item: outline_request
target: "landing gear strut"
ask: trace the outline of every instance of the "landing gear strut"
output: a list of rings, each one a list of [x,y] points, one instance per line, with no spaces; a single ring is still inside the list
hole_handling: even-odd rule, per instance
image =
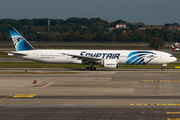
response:
[[[90,67],[87,67],[83,70],[89,71],[87,70],[95,71],[96,69],[97,68],[93,67],[94,63],[92,62],[88,63],[88,65]]]
[[[167,64],[163,64],[162,67],[161,71],[165,71],[165,68],[163,67],[167,66]]]
[[[163,65],[161,71],[165,71],[165,69]]]

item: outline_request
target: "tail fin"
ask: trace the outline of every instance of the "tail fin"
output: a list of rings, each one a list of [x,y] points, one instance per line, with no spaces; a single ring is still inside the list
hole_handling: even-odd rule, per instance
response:
[[[34,49],[26,39],[22,37],[18,31],[14,28],[9,28],[9,32],[11,36],[11,38],[15,46],[17,52],[18,51],[33,50],[34,50]]]

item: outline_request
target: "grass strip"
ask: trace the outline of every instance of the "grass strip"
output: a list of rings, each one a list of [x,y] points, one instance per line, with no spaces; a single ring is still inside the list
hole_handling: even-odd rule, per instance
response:
[[[123,65],[119,66],[119,69],[161,69],[162,67],[162,65]],[[166,67],[165,65],[165,69],[175,69],[176,66],[180,66],[180,63],[172,63],[168,64]]]
[[[0,62],[0,68],[68,68],[83,69],[86,67],[87,67],[87,65],[83,65],[71,64],[48,64],[36,62]],[[162,67],[162,65],[119,65],[119,68],[117,69],[161,69]],[[166,69],[175,69],[175,66],[180,66],[180,63],[172,63],[168,64],[165,68]],[[103,69],[103,67],[99,65],[94,65],[94,67]]]
[[[71,64],[50,64],[35,62],[0,62],[0,68],[83,68],[87,67],[87,65],[83,65]]]

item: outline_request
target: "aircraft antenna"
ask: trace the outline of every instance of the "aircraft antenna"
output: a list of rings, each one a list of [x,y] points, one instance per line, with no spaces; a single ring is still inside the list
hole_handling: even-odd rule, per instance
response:
[[[49,34],[50,26],[50,20],[48,20],[48,32]]]

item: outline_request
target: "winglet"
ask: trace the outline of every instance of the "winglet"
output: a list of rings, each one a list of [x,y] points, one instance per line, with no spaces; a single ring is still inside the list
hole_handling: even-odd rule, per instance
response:
[[[9,32],[11,36],[11,38],[14,44],[17,51],[18,51],[33,50],[34,50],[34,49],[26,39],[22,37],[22,35],[14,28],[9,28]]]

